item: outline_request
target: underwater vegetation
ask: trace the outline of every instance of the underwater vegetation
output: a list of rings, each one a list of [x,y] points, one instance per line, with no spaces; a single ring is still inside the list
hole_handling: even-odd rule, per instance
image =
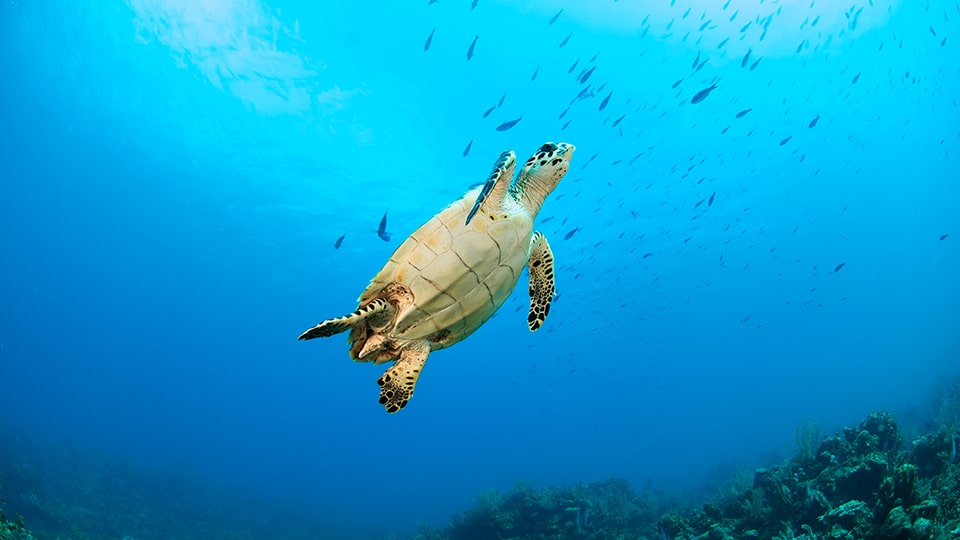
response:
[[[927,413],[898,423],[889,412],[873,412],[855,427],[845,427],[824,439],[815,423],[804,422],[796,430],[796,455],[774,466],[738,475],[706,502],[695,505],[663,491],[650,490],[638,495],[626,480],[617,479],[538,489],[524,482],[507,492],[487,491],[440,530],[424,524],[412,538],[416,540],[611,540],[843,539],[938,540],[960,538],[960,381],[954,381]],[[333,530],[322,509],[275,500],[269,502],[185,475],[149,471],[100,452],[77,450],[66,445],[26,443],[0,429],[0,540],[65,539],[85,540],[156,539],[280,539],[399,538],[403,536]]]
[[[418,540],[541,539],[692,539],[719,540],[751,538],[764,539],[859,539],[870,538],[904,540],[960,538],[960,462],[957,458],[958,422],[951,422],[906,444],[891,413],[873,412],[855,428],[848,427],[816,444],[819,434],[806,425],[798,429],[798,453],[779,466],[755,470],[751,484],[734,488],[732,492],[691,510],[667,512],[668,500],[634,493],[625,481],[615,479],[567,488],[548,488],[538,491],[522,484],[506,494],[489,493],[480,497],[476,506],[455,517],[451,524],[441,531],[420,533]]]

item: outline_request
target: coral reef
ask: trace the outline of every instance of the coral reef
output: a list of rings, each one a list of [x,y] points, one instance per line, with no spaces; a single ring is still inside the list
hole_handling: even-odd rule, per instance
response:
[[[751,485],[735,487],[730,494],[692,509],[664,513],[669,503],[654,495],[637,496],[624,481],[615,479],[567,488],[548,488],[538,491],[522,485],[503,495],[488,493],[441,531],[421,531],[417,540],[541,539],[670,539],[727,540],[746,538],[769,539],[864,539],[915,540],[960,538],[960,461],[957,457],[958,432],[956,423],[943,424],[937,432],[918,437],[907,449],[893,416],[887,413],[872,413],[857,428],[848,428],[822,441],[817,426],[805,423],[797,430],[798,454],[777,467],[755,470]]]

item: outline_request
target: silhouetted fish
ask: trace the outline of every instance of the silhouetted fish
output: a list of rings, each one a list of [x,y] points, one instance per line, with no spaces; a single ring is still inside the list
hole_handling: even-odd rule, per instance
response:
[[[939,239],[941,241],[945,240],[949,235],[949,233],[947,233],[940,236]]]
[[[683,82],[684,78],[682,78],[673,83],[672,88],[676,88]]]
[[[701,53],[698,51],[697,55],[691,67],[691,69],[697,68],[696,67],[700,60]]]
[[[839,271],[843,268],[845,267],[845,262],[842,262],[836,266],[833,272],[835,273]]]
[[[431,45],[435,30],[435,28],[434,28],[429,35],[426,40],[424,46],[424,52],[428,51]]]
[[[752,49],[748,49],[747,53],[744,56],[741,62],[741,68],[744,68],[748,64],[750,56]]]
[[[476,35],[475,38],[470,45],[467,52],[466,56],[468,61],[474,56],[475,46],[480,35]]]
[[[859,79],[861,74],[859,73],[857,74],[856,74],[852,80],[852,84],[856,84],[857,83]]]
[[[726,44],[728,42],[729,38],[725,38],[717,45],[717,49],[719,49],[723,48]]]
[[[821,117],[817,116],[811,120],[808,125],[808,128],[814,128],[817,124],[820,118]]]
[[[558,120],[563,119],[563,118],[570,109],[570,107],[568,107],[559,115]]]
[[[695,104],[701,102],[708,97],[713,90],[717,88],[717,86],[714,82],[710,87],[703,89],[699,91],[691,98],[690,103]]]
[[[792,139],[792,135],[790,136],[788,136],[780,141],[778,145],[782,146],[786,144]]]
[[[581,229],[578,227],[571,230],[564,236],[563,240],[568,240],[574,236],[576,232],[577,232]]]
[[[522,116],[514,120],[506,121],[496,127],[496,131],[505,131],[510,129],[516,125],[522,118]]]
[[[496,108],[496,106],[493,106],[486,110],[482,116],[482,118],[485,118],[489,116]]]
[[[568,42],[572,36],[572,31],[568,36],[561,41],[559,45],[560,48],[564,47]]]
[[[583,75],[579,78],[579,82],[582,84],[587,82],[587,81],[595,70],[595,66],[588,69],[590,70],[585,71]]]
[[[617,127],[622,121],[625,117],[627,115],[622,115],[622,116],[616,119],[613,123],[611,127]]]
[[[599,51],[593,55],[590,60],[591,63],[595,62],[600,53],[600,51]]]
[[[471,10],[475,9],[478,3],[478,0],[473,0],[471,4]]]
[[[560,9],[550,20],[547,25],[552,25],[559,17],[562,13],[564,9]]]
[[[568,74],[572,73],[578,64],[580,59],[578,58],[571,66],[568,70]]]
[[[738,118],[738,119],[743,117],[747,114],[752,111],[752,108],[748,108],[741,111],[736,114],[736,118]]]
[[[714,201],[716,193],[715,192],[710,195],[707,205],[708,203],[708,207],[711,206]]]
[[[612,90],[601,102],[598,110],[601,111],[606,107],[612,95]]]
[[[463,157],[467,157],[468,156],[472,146],[473,140],[470,140],[465,148],[463,152]]]
[[[760,62],[760,59],[758,59],[750,66],[749,71],[754,71]]]
[[[502,106],[504,102],[506,95],[506,93],[504,93],[498,102],[497,106],[498,108]]]
[[[335,241],[334,246],[335,249],[339,249],[341,246],[345,237],[345,233]]]
[[[378,237],[382,239],[383,241],[388,242],[390,241],[390,234],[386,231],[387,217],[386,211],[380,222],[377,232]]]
[[[531,80],[531,81],[535,81],[536,78],[538,74],[540,65],[538,65],[532,75]]]

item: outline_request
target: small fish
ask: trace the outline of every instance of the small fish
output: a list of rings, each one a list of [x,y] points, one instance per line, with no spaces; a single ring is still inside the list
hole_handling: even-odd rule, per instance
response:
[[[642,257],[642,259],[645,259],[653,255],[653,253],[651,252],[646,252]]]
[[[702,32],[712,21],[712,20],[708,20],[702,24],[699,28],[699,32],[700,30]]]
[[[388,242],[390,241],[390,234],[386,231],[387,217],[386,211],[380,222],[377,232],[378,237],[382,239],[383,241]]]
[[[561,128],[561,130],[565,130],[569,125],[571,121],[568,120]]]
[[[783,146],[789,142],[792,138],[792,134],[791,136],[788,136],[780,141],[779,144],[779,146]]]
[[[719,49],[723,48],[726,44],[728,42],[729,38],[725,38],[717,45],[717,49]]]
[[[434,28],[429,35],[426,40],[424,46],[424,52],[428,51],[431,45],[433,37],[435,32],[435,28]]]
[[[613,123],[611,127],[617,127],[622,121],[625,117],[627,115],[622,115],[622,116],[616,119]]]
[[[819,115],[818,115],[811,120],[808,125],[808,128],[815,128],[820,118]]]
[[[708,59],[704,59],[697,67],[695,71],[695,72],[699,72],[705,65],[707,63]]]
[[[750,66],[749,71],[754,71],[757,67],[760,62],[760,59],[758,59]]]
[[[694,69],[696,67],[700,60],[701,53],[698,51],[697,55],[691,67],[691,69]]]
[[[471,4],[471,10],[475,9],[477,7],[478,1],[479,0],[473,0]]]
[[[590,60],[591,63],[595,62],[595,61],[598,57],[600,53],[600,51],[599,51],[593,55]]]
[[[559,17],[562,13],[564,9],[561,9],[549,20],[548,25],[552,25]]]
[[[741,111],[736,114],[736,118],[741,118],[748,114],[748,113],[752,111],[752,108],[748,108]]]
[[[947,233],[940,236],[939,239],[941,241],[945,240],[949,235],[949,233]]]
[[[463,157],[467,157],[468,156],[472,146],[473,140],[470,140],[465,148],[463,152]]]
[[[574,71],[578,64],[580,59],[578,58],[571,66],[568,70],[568,74],[572,73]]]
[[[474,56],[475,46],[480,35],[476,35],[475,38],[470,45],[467,52],[466,57],[468,61]]]
[[[716,193],[714,191],[709,198],[708,203],[707,202],[708,207],[712,206],[713,203],[715,198]]]
[[[683,82],[684,78],[682,78],[673,83],[672,88],[674,89],[676,88]]]
[[[571,230],[564,236],[563,240],[568,240],[574,236],[581,228],[578,227]]]
[[[843,268],[845,267],[845,262],[841,262],[841,263],[837,265],[833,271],[834,273],[838,272]]]
[[[585,71],[583,75],[580,77],[579,81],[581,84],[586,83],[594,71],[596,66],[592,66],[589,70]]]
[[[612,96],[612,90],[601,102],[598,110],[601,111],[606,107],[609,101]]]
[[[857,83],[859,79],[861,74],[859,73],[857,74],[856,74],[852,80],[852,84],[856,84]]]
[[[504,102],[506,95],[506,93],[504,93],[499,100],[497,106],[498,108],[502,106]]]
[[[540,65],[538,65],[532,75],[531,80],[531,81],[535,81],[536,78],[538,74]]]
[[[744,56],[741,62],[741,68],[744,68],[749,63],[750,55],[752,51],[752,49],[748,49],[747,53]]]
[[[496,108],[496,106],[493,106],[486,110],[482,116],[482,118],[485,118],[489,116]]]
[[[345,234],[344,234],[335,241],[334,246],[335,249],[339,249],[341,246],[345,238]]]
[[[713,90],[717,88],[717,86],[714,82],[710,87],[702,89],[695,94],[690,100],[691,104],[696,104],[701,102],[708,97]]]
[[[568,107],[559,115],[558,120],[564,119],[563,118],[570,109],[570,107]]]
[[[744,33],[750,26],[752,23],[752,20],[741,27],[740,32],[740,33]]]
[[[568,42],[572,36],[572,31],[569,35],[560,42],[559,47],[560,48],[564,47]]]
[[[503,123],[496,127],[496,131],[505,131],[510,129],[516,125],[522,118],[522,116],[516,119],[503,122]]]

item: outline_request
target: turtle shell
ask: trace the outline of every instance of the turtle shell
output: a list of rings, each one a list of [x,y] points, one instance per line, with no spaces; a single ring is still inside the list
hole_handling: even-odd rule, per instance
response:
[[[508,195],[494,213],[483,209],[466,225],[466,218],[480,192],[480,187],[470,191],[417,229],[397,249],[360,297],[359,302],[363,305],[381,296],[388,285],[399,284],[407,288],[414,298],[412,304],[397,313],[392,327],[383,332],[389,340],[429,340],[433,349],[441,349],[463,340],[475,331],[499,309],[512,292],[528,260],[533,223],[527,212]]]

